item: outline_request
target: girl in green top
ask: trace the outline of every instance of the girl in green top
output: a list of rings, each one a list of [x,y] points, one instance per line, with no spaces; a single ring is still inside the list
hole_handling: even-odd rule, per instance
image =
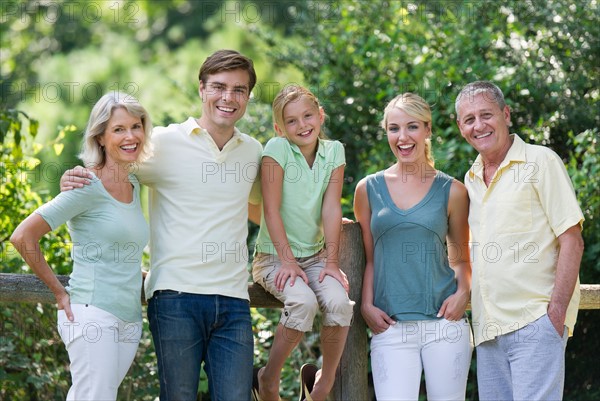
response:
[[[261,172],[264,211],[257,241],[253,269],[253,280],[284,303],[284,309],[277,329],[267,365],[257,371],[258,392],[263,401],[278,400],[281,370],[288,356],[300,341],[303,333],[311,330],[314,317],[319,309],[323,312],[323,327],[321,331],[323,363],[321,371],[312,365],[313,375],[307,392],[314,401],[325,400],[332,388],[352,317],[353,302],[348,298],[348,280],[337,264],[342,215],[340,202],[345,162],[343,145],[339,142],[322,139],[321,129],[325,116],[317,98],[308,90],[295,84],[284,88],[276,97],[273,103],[274,127],[278,135],[267,143],[263,153]],[[301,399],[306,395],[303,387]],[[310,371],[306,365],[302,371]]]
[[[62,193],[27,217],[17,228],[11,237],[11,241],[30,267],[50,289],[56,297],[58,328],[69,355],[72,381],[66,400],[116,400],[118,388],[133,360],[138,346],[142,328],[141,295],[142,276],[141,257],[149,236],[148,228],[140,207],[139,185],[130,171],[132,165],[148,157],[151,122],[147,112],[132,96],[116,91],[103,96],[94,106],[86,130],[81,158],[94,175],[91,185]],[[73,244],[73,269],[67,288],[63,287],[44,258],[39,246],[40,238],[66,221]]]

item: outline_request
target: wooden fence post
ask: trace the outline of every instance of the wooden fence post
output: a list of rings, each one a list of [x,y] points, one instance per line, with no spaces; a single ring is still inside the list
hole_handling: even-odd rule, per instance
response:
[[[348,223],[343,225],[340,241],[340,268],[346,273],[350,286],[349,297],[355,302],[353,322],[350,328],[344,351],[336,375],[335,383],[330,396],[333,401],[348,401],[357,400],[364,401],[369,399],[368,378],[368,357],[366,325],[360,311],[362,283],[365,266],[364,250],[361,231],[359,223]]]

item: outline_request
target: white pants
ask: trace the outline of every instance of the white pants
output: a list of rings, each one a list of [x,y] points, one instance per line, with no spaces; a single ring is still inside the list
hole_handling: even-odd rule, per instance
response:
[[[69,355],[72,384],[67,396],[67,400],[88,401],[103,401],[116,400],[118,388],[126,374],[135,356],[141,335],[142,327],[142,322],[126,322],[107,312],[92,305],[70,304],[75,318],[73,322],[68,321],[63,309],[57,312],[57,325],[60,336],[65,345]]]
[[[391,400],[390,401],[418,400],[422,371],[424,370],[428,400],[465,400],[466,386],[473,348],[472,333],[467,319],[452,321],[442,319],[398,322],[388,328],[385,332],[373,336],[371,343],[371,364],[377,401]]]

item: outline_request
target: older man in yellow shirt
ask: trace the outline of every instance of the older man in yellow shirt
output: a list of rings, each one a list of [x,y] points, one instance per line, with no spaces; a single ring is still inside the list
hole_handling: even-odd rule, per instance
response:
[[[561,400],[564,386],[564,354],[568,336],[572,334],[579,303],[579,269],[583,248],[581,230],[584,219],[567,172],[560,158],[549,148],[527,144],[516,135],[509,134],[510,110],[499,87],[489,82],[479,81],[468,84],[459,94],[456,101],[457,123],[462,135],[480,154],[464,178],[470,198],[469,223],[472,235],[471,249],[473,262],[472,307],[475,343],[477,351],[477,367],[479,396],[481,400]]]

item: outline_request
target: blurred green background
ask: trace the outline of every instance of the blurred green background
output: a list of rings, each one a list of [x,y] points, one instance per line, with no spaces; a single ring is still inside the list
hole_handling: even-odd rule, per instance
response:
[[[581,283],[600,283],[600,158],[597,151],[600,122],[600,14],[598,0],[498,1],[155,1],[9,1],[0,1],[0,172],[0,202],[1,272],[30,273],[7,240],[17,224],[43,202],[56,195],[61,172],[79,163],[76,156],[91,107],[108,90],[121,90],[137,96],[151,114],[155,125],[164,125],[200,115],[197,74],[203,59],[219,48],[237,49],[254,60],[259,80],[240,128],[264,143],[273,135],[270,104],[276,92],[291,82],[309,86],[320,99],[328,116],[326,127],[327,136],[345,143],[347,164],[342,208],[346,217],[352,218],[352,196],[357,180],[394,162],[379,123],[385,104],[399,92],[417,92],[432,105],[436,167],[461,180],[476,155],[460,135],[454,121],[454,97],[465,83],[478,79],[494,80],[503,90],[513,115],[513,130],[529,142],[547,145],[563,157],[585,214],[584,235],[586,247],[581,273]],[[0,333],[0,400],[62,400],[69,386],[68,358],[55,329],[55,307],[51,305],[2,305]],[[599,370],[595,355],[600,348],[600,311],[581,311],[575,335],[568,343],[565,400],[600,400]],[[155,357],[149,333],[146,329],[138,355],[120,390],[119,400],[156,400],[158,395]],[[297,397],[297,373],[302,362],[319,360],[319,341],[317,329],[303,340],[284,368],[281,396],[289,400]],[[253,308],[256,365],[265,363],[280,311]],[[43,250],[58,274],[69,274],[68,235],[63,227],[44,238]],[[468,384],[468,399],[477,400],[474,362]],[[202,378],[199,398],[208,399],[206,378]],[[250,250],[257,227],[251,226]]]

